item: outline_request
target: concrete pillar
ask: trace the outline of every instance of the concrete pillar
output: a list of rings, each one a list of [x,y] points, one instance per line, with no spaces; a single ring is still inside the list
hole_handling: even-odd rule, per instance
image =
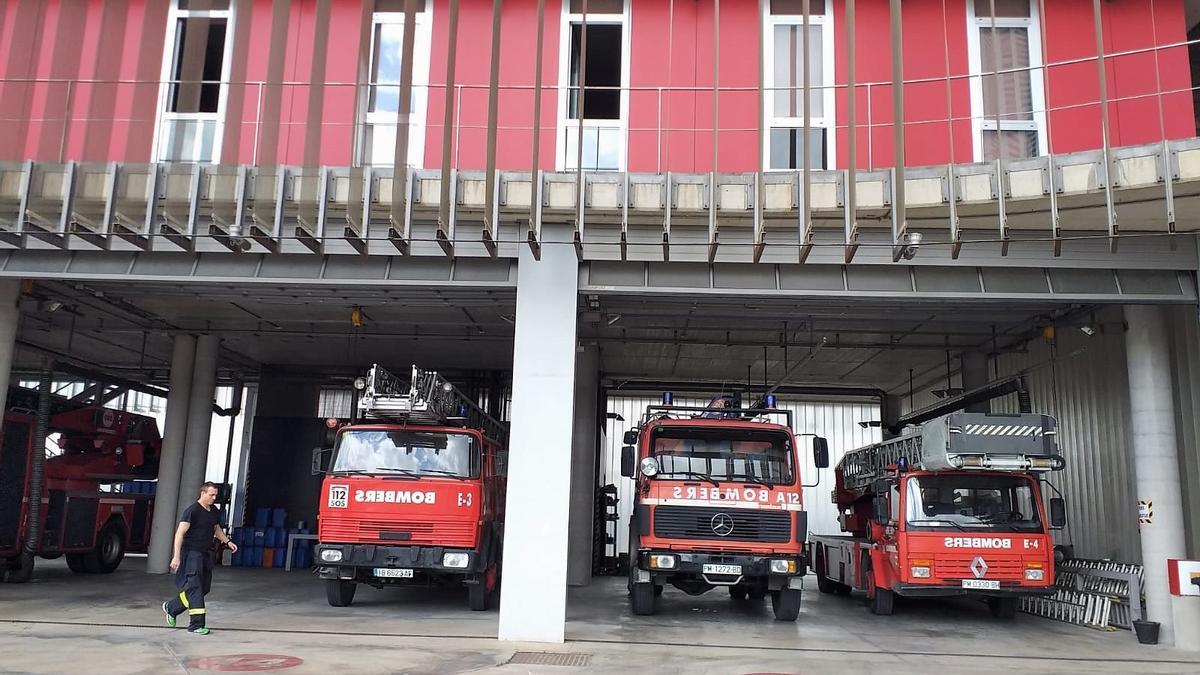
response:
[[[218,338],[210,335],[197,337],[195,360],[188,404],[188,417],[177,505],[177,515],[197,498],[199,485],[204,482],[208,456],[219,344]]]
[[[1195,642],[1195,636],[1200,634],[1200,623],[1195,616],[1181,616],[1173,610],[1173,601],[1182,600],[1169,595],[1166,559],[1186,557],[1178,452],[1173,402],[1171,363],[1167,332],[1168,326],[1160,306],[1127,306],[1124,310],[1127,327],[1125,337],[1131,411],[1130,423],[1134,470],[1138,500],[1151,503],[1152,519],[1139,525],[1144,568],[1146,607],[1149,620],[1161,623],[1160,642],[1169,645],[1176,644],[1175,636],[1191,636],[1179,641],[1180,646]]]
[[[535,260],[527,246],[520,249],[513,365],[513,385],[502,587],[498,637],[504,641],[563,642],[565,634],[566,584],[574,411],[578,266],[569,227],[544,226],[541,260]]]
[[[18,305],[21,285],[20,280],[0,280],[0,410],[7,410],[6,400],[15,348],[15,344],[19,323],[19,309]]]
[[[961,356],[961,381],[964,392],[969,391],[987,385],[990,380],[986,355],[978,352],[964,352]],[[965,408],[966,412],[979,412],[986,413],[990,412],[990,402],[986,401],[970,405]]]
[[[150,573],[167,573],[173,549],[173,535],[176,525],[177,504],[179,499],[184,443],[187,427],[187,416],[196,350],[196,338],[189,335],[177,335],[174,339],[174,346],[169,379],[167,405],[159,467],[151,534],[146,571]]]
[[[595,472],[598,434],[597,424],[599,373],[599,356],[597,346],[580,347],[577,353],[575,373],[574,420],[574,435],[572,447],[570,513],[568,560],[568,582],[572,587],[590,584],[592,573],[593,535],[595,508]]]

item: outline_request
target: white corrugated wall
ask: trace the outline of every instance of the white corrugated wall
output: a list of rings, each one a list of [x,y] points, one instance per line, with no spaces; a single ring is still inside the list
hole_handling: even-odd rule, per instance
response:
[[[862,428],[858,422],[878,420],[880,414],[878,402],[866,400],[820,400],[779,397],[779,407],[792,411],[796,433],[816,434],[828,438],[832,467],[846,451],[881,440],[879,427]],[[633,504],[633,481],[620,475],[620,456],[624,431],[637,425],[647,406],[660,403],[660,397],[609,392],[607,411],[621,416],[625,421],[607,420],[600,474],[597,478],[600,485],[611,484],[618,488],[620,519],[616,528],[617,553],[626,551],[628,546],[628,526]],[[809,531],[822,534],[839,532],[836,507],[831,502],[832,468],[816,472],[813,463],[810,439],[802,436],[799,440],[802,459],[801,478],[807,486],[817,483],[814,487],[804,489],[804,501],[808,515]],[[676,396],[673,403],[680,406],[706,406],[711,397],[697,398]]]

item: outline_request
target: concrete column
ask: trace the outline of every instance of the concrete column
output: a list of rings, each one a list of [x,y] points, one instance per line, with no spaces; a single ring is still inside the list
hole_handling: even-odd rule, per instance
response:
[[[572,448],[570,514],[568,560],[568,583],[574,587],[590,584],[592,573],[593,535],[595,508],[595,470],[598,434],[597,423],[599,372],[599,356],[597,347],[591,346],[578,349],[575,368],[574,435]]]
[[[990,379],[986,354],[977,352],[964,352],[961,356],[961,381],[964,392],[969,391],[987,385]],[[990,402],[985,401],[967,406],[965,412],[979,412],[986,413],[990,412]]]
[[[159,462],[158,478],[146,569],[148,573],[167,573],[173,547],[173,535],[176,525],[176,509],[179,497],[184,444],[187,427],[187,413],[196,352],[196,338],[189,335],[177,335],[174,339],[174,346],[169,379],[166,415],[162,447]]]
[[[0,280],[0,410],[7,410],[6,400],[15,348],[15,344],[19,322],[19,309],[18,305],[21,285],[20,280]]]
[[[1130,393],[1131,416],[1130,420],[1133,461],[1138,501],[1151,502],[1152,520],[1139,526],[1144,568],[1145,592],[1148,620],[1161,622],[1160,643],[1175,645],[1175,635],[1190,636],[1180,641],[1182,647],[1200,634],[1200,624],[1194,615],[1190,617],[1177,616],[1172,607],[1174,598],[1169,594],[1166,559],[1186,557],[1178,452],[1173,402],[1171,365],[1166,322],[1161,308],[1156,306],[1126,306],[1124,310],[1127,327],[1125,337]],[[1186,619],[1177,625],[1176,618]]]
[[[199,485],[204,482],[209,446],[219,344],[218,337],[205,335],[197,338],[195,360],[188,404],[188,417],[176,513],[180,514],[192,502],[197,498]]]
[[[502,586],[498,637],[504,641],[563,642],[565,633],[566,585],[574,412],[578,266],[570,228],[544,225],[541,260],[535,260],[527,246],[520,249],[513,365],[513,387]]]

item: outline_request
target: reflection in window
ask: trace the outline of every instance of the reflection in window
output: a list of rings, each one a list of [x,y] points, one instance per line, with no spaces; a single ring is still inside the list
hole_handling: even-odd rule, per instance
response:
[[[353,472],[413,474],[434,476],[439,475],[467,478],[476,477],[479,472],[479,452],[473,437],[468,435],[426,432],[373,430],[353,430],[342,433],[339,438],[332,472]]]

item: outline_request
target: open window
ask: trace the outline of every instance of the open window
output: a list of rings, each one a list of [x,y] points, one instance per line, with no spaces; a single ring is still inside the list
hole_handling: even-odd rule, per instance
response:
[[[1035,157],[1048,151],[1045,135],[1045,112],[1040,33],[1036,0],[995,0],[995,29],[992,20],[992,0],[967,0],[969,61],[971,76],[971,94],[974,137],[974,156],[978,162]]]
[[[232,0],[173,0],[169,16],[154,156],[157,161],[200,162],[214,162],[219,155],[221,145],[225,107],[227,98],[232,46]]]
[[[795,170],[803,167],[804,151],[808,152],[812,170],[832,168],[833,146],[834,110],[832,89],[826,89],[833,81],[832,2],[825,0],[809,0],[808,68],[810,81],[808,138],[804,134],[804,0],[771,0],[767,8],[764,44],[767,80],[764,84],[765,108],[767,136],[764,140],[768,170]]]
[[[409,123],[409,129],[407,165],[417,167],[423,166],[432,21],[430,0],[418,0],[415,25],[411,100],[407,116],[400,114],[400,86],[403,67],[404,0],[375,0],[372,22],[369,69],[361,108],[364,112],[361,139],[361,163],[369,165],[394,165],[397,132],[401,125]]]
[[[587,0],[586,55],[582,52],[584,33],[582,0],[571,0],[565,4],[562,43],[564,47],[560,67],[559,169],[574,170],[579,163],[580,126],[582,125],[582,168],[589,170],[622,170],[625,162],[625,149],[629,45],[627,13],[624,0]],[[580,85],[584,86],[581,111]]]

